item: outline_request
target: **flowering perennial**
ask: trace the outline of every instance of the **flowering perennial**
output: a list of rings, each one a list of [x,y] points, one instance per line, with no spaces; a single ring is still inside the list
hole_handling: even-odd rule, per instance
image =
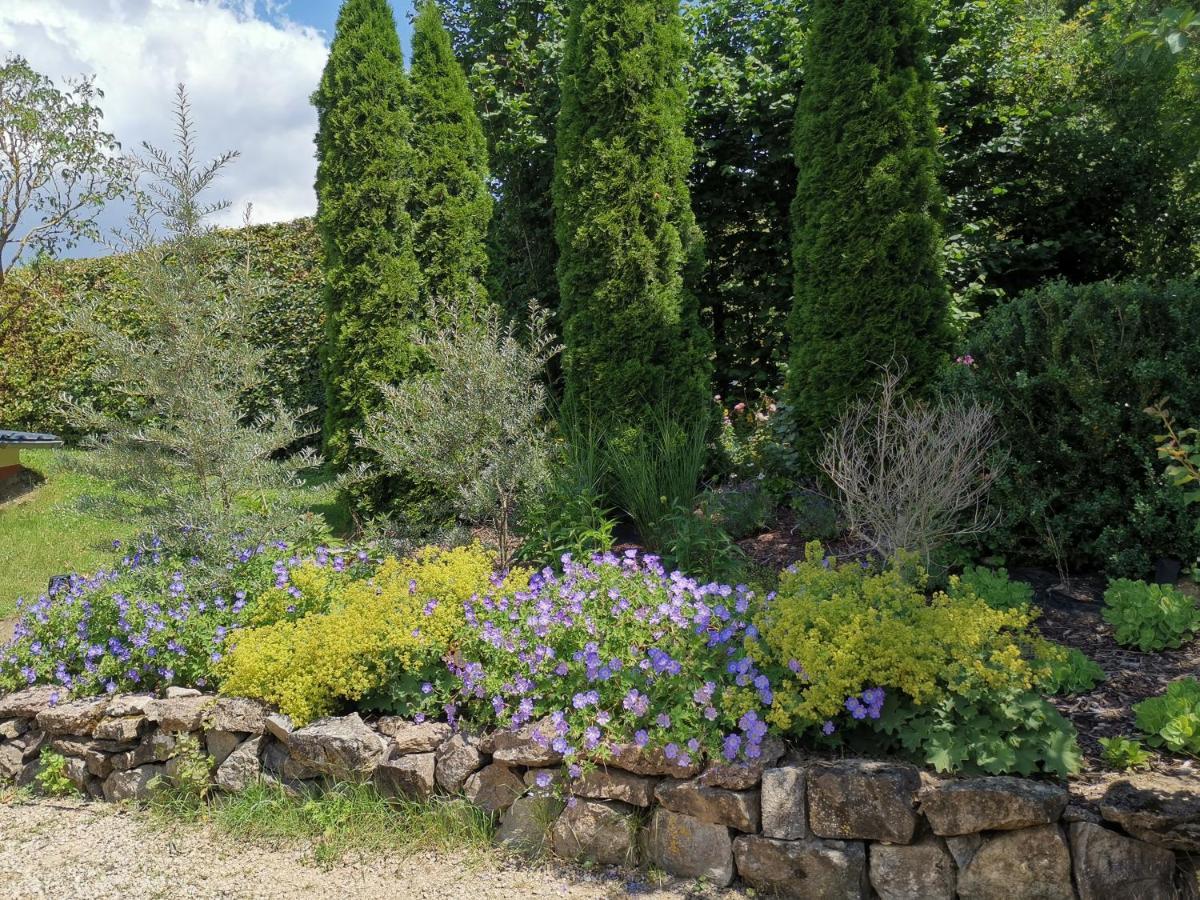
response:
[[[701,583],[678,572],[667,573],[657,557],[628,550],[620,555],[605,552],[582,564],[565,554],[561,575],[548,567],[532,576],[528,590],[482,598],[465,606],[468,632],[459,660],[450,664],[461,682],[462,699],[490,721],[513,730],[546,717],[551,727],[533,730],[534,737],[571,760],[603,759],[617,743],[662,750],[666,758],[685,766],[702,754],[734,760],[758,757],[766,734],[765,711],[773,702],[772,685],[746,654],[744,642],[758,639],[749,617],[758,600],[748,587]]]

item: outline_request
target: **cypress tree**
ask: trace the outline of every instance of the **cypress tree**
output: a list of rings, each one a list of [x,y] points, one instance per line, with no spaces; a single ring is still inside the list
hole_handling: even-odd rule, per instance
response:
[[[436,0],[425,0],[420,5],[412,36],[411,97],[414,184],[410,209],[414,225],[414,247],[421,274],[422,299],[450,300],[469,308],[478,308],[486,298],[484,282],[487,266],[486,236],[492,211],[492,199],[488,186],[486,142],[464,74],[456,59]]]
[[[408,88],[398,34],[388,0],[345,0],[338,18],[329,58],[312,101],[318,112],[316,193],[318,198],[317,226],[323,243],[327,329],[324,369],[328,401],[324,432],[325,454],[339,467],[356,459],[351,433],[379,403],[378,382],[400,382],[419,359],[411,337],[419,318],[418,269],[413,249],[413,225],[407,209],[411,176],[410,121],[406,106]]]
[[[684,422],[705,416],[709,402],[709,344],[700,325],[696,301],[688,283],[696,276],[702,249],[686,181],[693,149],[684,131],[686,97],[681,76],[687,50],[677,0],[573,0],[561,76],[562,92],[553,193],[559,251],[558,275],[564,344],[565,405],[618,432],[642,426],[656,412]]]
[[[937,182],[937,141],[930,75],[922,56],[925,25],[919,0],[814,0],[810,9],[804,85],[799,100],[795,134],[798,186],[792,210],[795,292],[790,324],[792,343],[788,381],[801,461],[806,464],[821,444],[821,437],[851,401],[871,391],[881,366],[894,360],[907,368],[907,383],[916,390],[929,381],[949,344],[948,295],[940,270],[940,217],[943,203]]]

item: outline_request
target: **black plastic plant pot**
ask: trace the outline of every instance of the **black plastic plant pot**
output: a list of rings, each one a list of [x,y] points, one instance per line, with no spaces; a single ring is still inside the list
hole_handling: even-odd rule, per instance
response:
[[[1155,563],[1155,583],[1162,585],[1172,585],[1176,584],[1179,578],[1182,566],[1181,561],[1169,558],[1158,558]]]

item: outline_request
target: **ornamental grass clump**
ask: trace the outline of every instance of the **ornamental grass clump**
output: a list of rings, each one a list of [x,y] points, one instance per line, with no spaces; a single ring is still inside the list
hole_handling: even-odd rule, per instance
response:
[[[299,725],[352,706],[423,718],[442,711],[450,676],[443,660],[465,625],[464,604],[494,587],[492,557],[477,546],[448,550],[427,547],[408,559],[386,558],[368,578],[353,572],[335,573],[332,577],[303,566],[291,575],[289,583],[267,592],[260,600],[260,609],[278,611],[293,596],[303,600],[305,613],[239,632],[220,668],[224,693],[262,699],[278,706]]]
[[[51,684],[62,688],[62,699],[122,691],[155,691],[171,685],[206,687],[213,685],[213,668],[220,660],[227,637],[255,614],[254,598],[273,584],[287,584],[290,570],[301,562],[283,542],[232,547],[224,558],[204,566],[198,557],[180,556],[167,551],[154,539],[129,553],[114,567],[88,576],[70,575],[33,602],[18,600],[19,617],[11,640],[0,649],[0,693],[35,684]]]
[[[528,590],[493,594],[466,604],[468,635],[453,668],[460,679],[468,716],[513,730],[537,720],[548,720],[549,728],[534,729],[535,738],[565,756],[574,775],[588,761],[605,759],[618,744],[660,751],[680,767],[706,756],[731,760],[758,758],[767,730],[765,715],[775,699],[771,683],[745,651],[743,644],[758,635],[749,618],[758,605],[756,594],[743,585],[702,584],[678,572],[666,572],[657,557],[628,550],[621,555],[599,554],[584,564],[564,555],[561,574],[547,567],[531,578]]]
[[[1072,771],[1080,765],[1073,729],[1038,693],[1051,674],[1044,641],[1029,629],[1033,616],[1028,607],[997,610],[953,579],[949,593],[924,594],[924,573],[901,565],[875,572],[857,563],[837,564],[824,556],[820,544],[811,543],[804,560],[784,571],[777,597],[755,619],[763,638],[747,645],[750,655],[777,687],[775,701],[766,717],[769,724],[798,738],[839,743],[859,749],[903,752],[941,770],[1001,772]]]

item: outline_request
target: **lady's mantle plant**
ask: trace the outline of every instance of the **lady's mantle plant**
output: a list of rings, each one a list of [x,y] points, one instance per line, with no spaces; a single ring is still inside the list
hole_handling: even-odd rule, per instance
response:
[[[1040,694],[1051,679],[1048,646],[1029,629],[1034,614],[1024,605],[998,610],[974,594],[963,582],[953,578],[949,592],[925,595],[923,573],[895,565],[877,573],[855,563],[836,565],[815,543],[808,546],[805,559],[783,573],[777,599],[756,618],[764,637],[750,646],[751,654],[777,683],[777,700],[769,714],[770,725],[804,740],[835,741],[866,751],[904,752],[942,771],[1031,772],[1043,770],[1065,774],[1079,768],[1080,757],[1072,727]]]
[[[767,730],[764,714],[775,700],[771,683],[745,651],[744,644],[758,638],[749,618],[758,603],[755,594],[743,585],[702,584],[678,572],[667,573],[657,557],[628,550],[621,555],[604,553],[583,564],[565,554],[561,575],[548,567],[532,577],[528,590],[469,602],[465,610],[470,633],[454,666],[471,710],[486,721],[514,729],[547,718],[551,728],[533,730],[535,738],[566,757],[574,774],[585,760],[606,758],[615,745],[631,744],[648,749],[661,749],[666,758],[684,767],[703,754],[730,760],[758,758]]]

